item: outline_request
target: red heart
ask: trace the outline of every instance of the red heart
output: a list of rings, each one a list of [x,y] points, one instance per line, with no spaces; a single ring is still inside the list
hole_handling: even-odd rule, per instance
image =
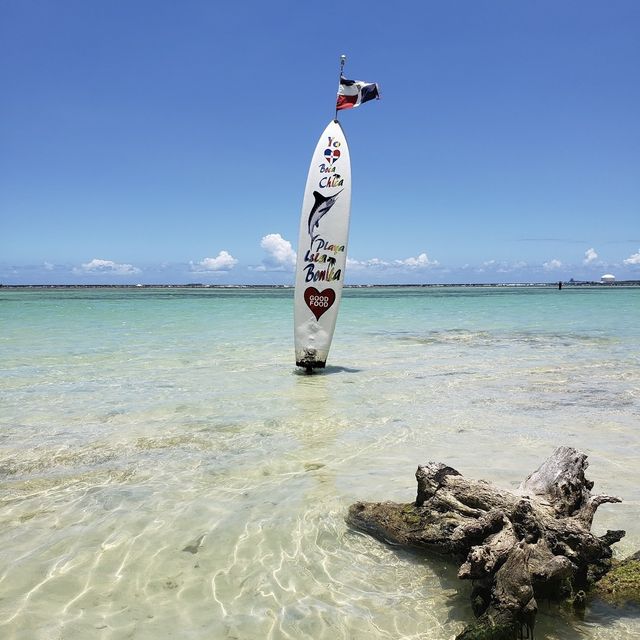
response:
[[[333,305],[336,295],[334,289],[326,289],[322,291],[318,291],[315,287],[308,287],[304,292],[304,299],[307,305],[315,316],[317,320]]]

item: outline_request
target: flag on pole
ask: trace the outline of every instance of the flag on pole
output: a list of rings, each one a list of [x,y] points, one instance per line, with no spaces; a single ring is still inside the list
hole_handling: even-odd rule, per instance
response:
[[[371,100],[380,98],[378,83],[371,83],[349,80],[341,76],[336,106],[336,111],[357,107],[366,102]]]

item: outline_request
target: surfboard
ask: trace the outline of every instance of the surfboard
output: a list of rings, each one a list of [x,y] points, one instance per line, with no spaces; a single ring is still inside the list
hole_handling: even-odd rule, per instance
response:
[[[335,327],[344,281],[346,263],[351,197],[351,173],[349,152],[345,136],[338,121],[332,120],[321,135],[312,157],[303,199],[297,253],[294,305],[294,334],[296,365],[309,370],[325,367]]]

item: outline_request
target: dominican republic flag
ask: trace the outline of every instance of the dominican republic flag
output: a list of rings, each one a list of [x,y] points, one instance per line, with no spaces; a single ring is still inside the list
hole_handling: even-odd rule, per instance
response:
[[[337,99],[336,110],[340,110],[358,107],[367,101],[380,98],[379,93],[379,88],[377,84],[358,81],[349,80],[341,76],[339,89]]]

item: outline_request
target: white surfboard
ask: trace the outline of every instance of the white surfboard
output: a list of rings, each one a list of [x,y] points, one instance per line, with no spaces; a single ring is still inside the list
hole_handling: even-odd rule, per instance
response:
[[[327,359],[335,327],[344,281],[346,263],[351,194],[351,174],[349,152],[345,136],[338,121],[333,119],[328,125],[319,140],[312,158],[304,194],[297,251],[296,277],[294,305],[294,329],[296,364],[308,370],[324,367]]]

